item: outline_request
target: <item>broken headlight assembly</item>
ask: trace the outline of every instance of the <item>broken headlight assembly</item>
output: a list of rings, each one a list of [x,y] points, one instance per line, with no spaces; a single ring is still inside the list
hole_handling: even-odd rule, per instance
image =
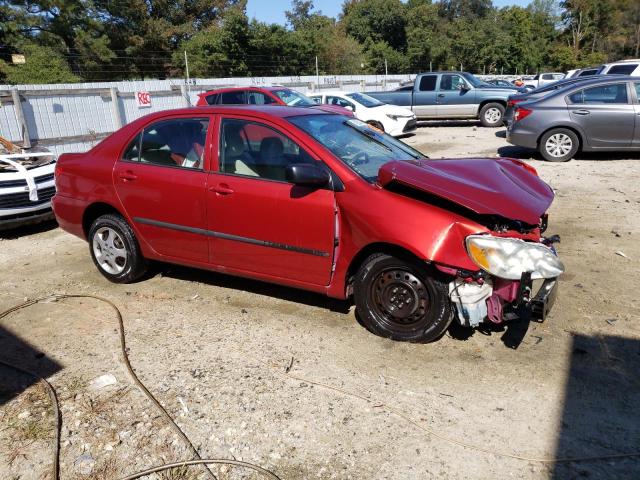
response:
[[[490,235],[471,235],[466,238],[467,252],[475,264],[483,270],[497,277],[512,280],[520,280],[523,273],[527,272],[531,273],[531,279],[542,279],[555,278],[564,272],[564,266],[552,249],[539,243],[527,242],[519,239],[495,237]]]

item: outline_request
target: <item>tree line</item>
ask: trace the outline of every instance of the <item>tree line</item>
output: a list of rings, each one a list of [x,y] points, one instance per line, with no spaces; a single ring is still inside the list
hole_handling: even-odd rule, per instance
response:
[[[640,0],[532,0],[528,7],[510,6],[498,8],[489,0],[345,0],[337,19],[324,15],[314,7],[313,0],[293,0],[286,14],[287,25],[271,24],[248,18],[245,0],[0,0],[0,83],[47,83],[184,77],[187,59],[191,76],[206,77],[307,75],[320,74],[405,73],[442,69],[461,69],[478,73],[532,73],[547,69],[562,71],[640,55]]]

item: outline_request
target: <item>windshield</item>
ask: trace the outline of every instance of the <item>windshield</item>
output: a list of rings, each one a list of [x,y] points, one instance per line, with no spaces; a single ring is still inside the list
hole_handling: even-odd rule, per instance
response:
[[[304,95],[296,91],[290,89],[274,90],[273,93],[285,103],[290,106],[296,106],[301,107],[312,106],[317,105],[313,101]]]
[[[349,93],[345,95],[351,98],[362,105],[367,108],[372,108],[384,105],[384,103],[376,99],[365,94],[359,93]]]
[[[462,73],[462,74],[467,81],[474,87],[479,87],[483,85],[487,85],[482,81],[476,77],[474,75],[467,72]]]
[[[289,117],[289,121],[310,135],[339,158],[358,174],[366,180],[373,183],[377,180],[379,169],[385,164],[394,160],[408,160],[423,159],[428,158],[416,150],[390,136],[380,132],[362,121],[344,116],[327,114],[328,115],[309,115]]]

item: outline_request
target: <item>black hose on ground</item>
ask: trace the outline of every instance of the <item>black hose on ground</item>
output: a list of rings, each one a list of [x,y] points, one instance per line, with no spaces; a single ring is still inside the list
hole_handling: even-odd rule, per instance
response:
[[[175,431],[189,447],[196,459],[162,465],[123,478],[122,480],[130,480],[137,479],[150,474],[186,465],[201,465],[210,479],[218,480],[207,465],[214,464],[237,466],[253,470],[273,480],[281,480],[278,476],[272,472],[256,465],[246,462],[223,459],[202,459],[200,455],[187,436],[177,424],[162,405],[147,388],[138,377],[133,369],[128,356],[123,318],[119,308],[111,301],[102,297],[88,294],[54,294],[48,296],[30,300],[6,310],[0,314],[1,319],[17,311],[28,307],[45,300],[55,300],[79,298],[93,299],[107,304],[115,311],[118,323],[121,353],[127,370],[133,381],[164,416]],[[55,390],[48,381],[33,372],[23,369],[5,361],[0,360],[0,364],[26,375],[33,377],[44,384],[49,394],[54,411],[55,419],[55,434],[54,459],[52,469],[52,480],[59,480],[59,464],[61,419],[59,406]]]

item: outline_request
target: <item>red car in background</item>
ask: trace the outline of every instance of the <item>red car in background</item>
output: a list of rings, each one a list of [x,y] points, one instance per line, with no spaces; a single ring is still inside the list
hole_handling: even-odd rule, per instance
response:
[[[354,116],[353,112],[345,108],[335,105],[319,105],[308,97],[295,90],[289,88],[277,87],[235,87],[211,90],[199,94],[197,106],[223,105],[275,105],[313,108],[330,113],[335,113],[350,116]]]
[[[422,153],[356,119],[311,108],[268,106],[214,106],[156,112],[129,123],[87,152],[61,155],[56,168],[56,193],[52,205],[61,228],[88,241],[91,256],[99,271],[112,282],[134,282],[145,273],[149,259],[175,263],[301,288],[341,299],[353,298],[361,322],[374,333],[397,340],[423,342],[435,340],[443,334],[454,317],[462,325],[475,326],[484,321],[501,323],[509,308],[527,306],[535,317],[544,319],[556,296],[557,279],[563,270],[550,239],[543,238],[553,192],[531,167],[514,159],[428,159]],[[542,284],[536,295],[532,290],[534,280]]]

